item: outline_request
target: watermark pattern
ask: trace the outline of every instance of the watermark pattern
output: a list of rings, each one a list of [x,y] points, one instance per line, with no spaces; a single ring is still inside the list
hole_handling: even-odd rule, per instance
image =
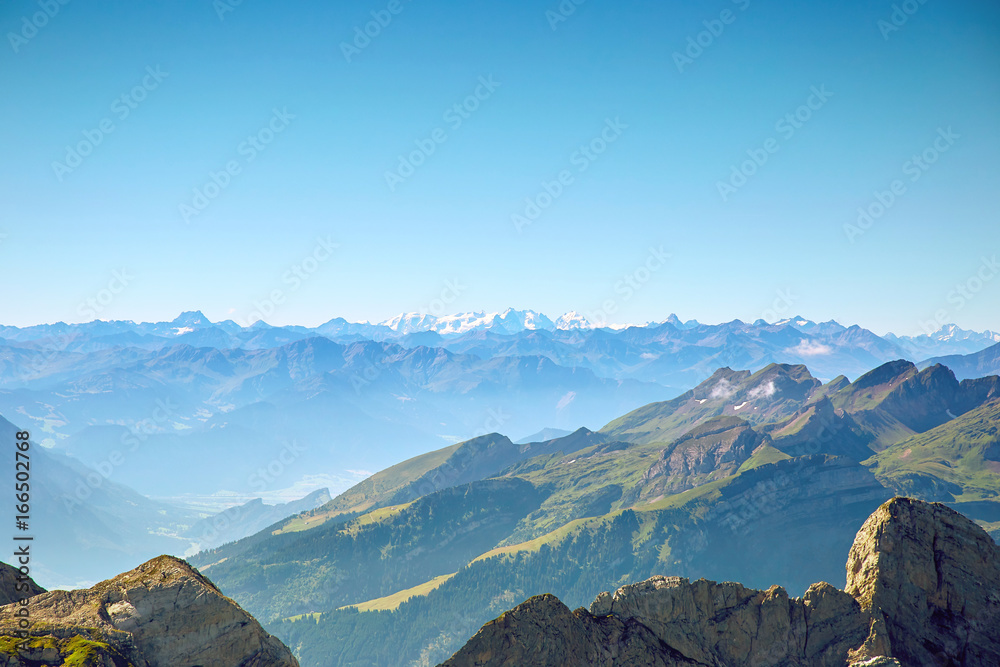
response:
[[[419,167],[426,163],[427,159],[436,152],[438,146],[445,143],[449,138],[448,131],[442,127],[436,127],[427,137],[414,140],[415,149],[406,154],[399,154],[396,169],[385,171],[384,176],[386,184],[392,192],[414,174]],[[459,102],[452,105],[442,114],[442,119],[452,131],[458,130],[485,101],[489,99],[501,84],[495,81],[492,75],[478,77],[478,84],[472,93]]]
[[[224,21],[226,14],[233,12],[238,6],[242,5],[243,0],[213,0],[212,5],[220,21]]]
[[[886,42],[891,34],[902,29],[913,15],[915,15],[928,0],[905,0],[901,3],[892,5],[892,12],[887,19],[879,19],[877,26]]]
[[[296,291],[318,271],[320,267],[330,260],[336,250],[340,248],[340,244],[333,242],[331,234],[324,237],[317,237],[315,245],[311,252],[302,259],[294,264],[282,274],[281,281],[285,288],[276,288],[270,291],[266,297],[253,301],[253,309],[245,319],[237,318],[236,322],[245,328],[274,314],[287,300],[289,294]]]
[[[759,148],[753,148],[746,151],[748,158],[738,165],[732,165],[729,179],[717,181],[716,187],[724,203],[742,187],[767,163],[771,156],[780,150],[781,144],[778,138],[768,137]],[[823,84],[818,87],[812,86],[805,102],[793,111],[786,114],[775,123],[774,128],[783,141],[788,141],[812,118],[814,113],[823,107],[833,95]]]
[[[19,369],[18,376],[19,381],[26,382],[43,377],[48,369],[54,366],[61,353],[65,351],[74,338],[69,332],[54,337],[54,344],[49,344],[50,339],[45,340],[41,349],[47,350],[43,356],[37,357],[32,357],[30,362],[26,366]]]
[[[131,283],[134,279],[127,268],[112,271],[112,276],[106,287],[101,289],[93,296],[87,298],[79,304],[77,311],[79,315],[90,320],[96,319]]]
[[[567,188],[575,183],[576,178],[572,169],[562,169],[551,182],[543,180],[540,184],[541,190],[534,195],[526,198],[524,207],[521,211],[511,215],[511,221],[518,233],[522,233],[524,227],[531,225],[541,217],[542,213],[561,197]],[[608,118],[599,134],[573,152],[569,159],[570,165],[576,168],[576,173],[583,173],[606,152],[609,146],[619,140],[627,126],[617,117],[613,120]]]
[[[764,309],[758,317],[768,322],[777,322],[789,313],[794,304],[799,298],[788,288],[783,290],[777,289],[770,307]],[[699,384],[712,376],[721,366],[729,366],[735,363],[723,350],[710,355],[700,360],[692,366],[694,384]],[[752,359],[747,359],[746,363],[752,363]]]
[[[445,314],[450,305],[454,303],[468,288],[457,279],[444,280],[444,286],[437,297],[432,299],[418,311],[422,315],[431,315],[437,317]]]
[[[63,495],[63,503],[69,513],[73,512],[78,506],[82,507],[83,503],[111,477],[116,469],[125,464],[129,454],[134,453],[146,442],[150,435],[162,432],[162,425],[170,420],[179,408],[167,398],[155,400],[156,405],[149,418],[139,421],[120,437],[122,448],[114,450],[85,476],[80,478],[71,496],[68,492]]]
[[[979,267],[965,280],[958,283],[946,294],[946,300],[951,307],[938,309],[930,320],[921,320],[919,324],[926,334],[932,335],[953,320],[953,315],[964,308],[967,304],[973,300],[980,291],[1000,273],[1000,264],[997,260],[997,255],[995,254],[990,257],[982,257]]]
[[[680,73],[684,72],[686,67],[690,66],[697,59],[720,38],[727,26],[734,23],[738,15],[732,10],[727,8],[721,11],[718,17],[703,21],[704,29],[696,34],[688,37],[684,52],[676,51],[672,54],[673,60]],[[746,10],[750,5],[750,0],[731,0],[741,12]]]
[[[41,9],[30,16],[22,16],[20,30],[16,32],[8,32],[7,37],[12,49],[16,55],[20,49],[38,34],[40,30],[47,26],[50,20],[60,13],[63,6],[69,4],[70,0],[38,0],[37,4]]]
[[[782,319],[790,310],[797,299],[790,288],[776,290],[776,295],[770,307],[761,312],[760,318],[768,322],[776,322]]]
[[[666,252],[661,244],[658,248],[650,245],[646,259],[631,271],[624,274],[622,278],[614,284],[613,289],[616,296],[605,299],[597,309],[585,312],[585,316],[595,327],[600,328],[607,326],[609,316],[614,314],[649,282],[656,273],[663,269],[672,255]]]
[[[237,154],[243,158],[242,162],[238,159],[230,159],[219,172],[210,171],[208,180],[201,186],[194,188],[192,199],[179,205],[179,212],[185,223],[190,223],[192,217],[196,217],[206,210],[213,200],[219,197],[223,191],[229,187],[234,177],[242,173],[243,167],[251,163],[275,140],[276,136],[282,133],[296,117],[285,108],[281,109],[274,108],[270,120],[256,132],[248,136],[236,148]]]
[[[874,226],[875,222],[882,218],[908,190],[906,182],[901,179],[894,179],[885,190],[876,190],[873,194],[873,201],[857,210],[858,216],[854,224],[844,223],[843,230],[848,239],[853,245],[856,239]],[[961,136],[955,133],[950,125],[948,128],[938,128],[938,135],[932,143],[919,154],[915,154],[901,166],[903,176],[908,176],[911,183],[915,183],[938,161],[942,154],[948,151]]]
[[[340,42],[340,48],[345,60],[349,63],[373,42],[371,41],[381,35],[383,30],[388,27],[396,16],[403,12],[405,5],[403,0],[389,0],[385,8],[371,12],[372,20],[361,26],[355,26],[353,39],[349,42]],[[413,0],[405,0],[406,5]]]
[[[553,32],[557,29],[560,23],[567,21],[576,11],[578,7],[586,2],[586,0],[561,0],[554,10],[550,9],[545,12],[545,17]]]
[[[464,446],[459,448],[446,460],[442,464],[420,478],[415,486],[411,485],[407,492],[408,496],[413,500],[420,498],[455,485],[460,479],[480,451],[470,446]],[[509,421],[512,415],[505,414],[502,407],[487,410],[487,415],[481,426],[473,432],[472,438],[480,437],[497,432]],[[406,557],[411,558],[412,554]]]
[[[292,465],[307,451],[306,447],[293,440],[282,444],[282,448],[278,454],[265,465],[261,466],[248,477],[247,482],[248,486],[258,493],[263,493],[273,486],[287,470]],[[204,530],[198,543],[199,548],[210,544],[217,543],[220,536],[224,537],[238,528],[243,517],[244,510],[242,505],[238,505],[226,509],[213,517],[211,522]]]
[[[96,127],[82,131],[83,138],[74,145],[67,145],[63,161],[53,161],[51,165],[54,173],[60,183],[65,177],[83,164],[85,158],[92,154],[96,147],[103,143],[104,139],[117,128],[115,121],[110,115],[98,122]],[[151,92],[157,89],[169,73],[163,71],[157,66],[146,66],[146,74],[138,85],[114,99],[109,108],[119,122],[126,120],[131,114],[148,96]]]

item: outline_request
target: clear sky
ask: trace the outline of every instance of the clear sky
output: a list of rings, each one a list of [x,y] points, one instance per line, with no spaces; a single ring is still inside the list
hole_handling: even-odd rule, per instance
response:
[[[234,1],[106,2],[10,0],[0,11],[0,259],[4,324],[101,319],[163,320],[199,308],[212,319],[240,319],[273,299],[272,324],[317,324],[335,316],[372,321],[445,303],[447,312],[531,307],[554,317],[569,310],[607,315],[609,322],[660,320],[671,312],[708,322],[799,314],[910,334],[937,318],[969,328],[1000,330],[1000,275],[992,260],[1000,251],[1000,5],[970,0],[936,0],[880,1],[711,0],[707,2],[515,1],[366,0],[352,3]],[[104,294],[99,310],[80,306]],[[875,214],[859,223],[859,206]]]

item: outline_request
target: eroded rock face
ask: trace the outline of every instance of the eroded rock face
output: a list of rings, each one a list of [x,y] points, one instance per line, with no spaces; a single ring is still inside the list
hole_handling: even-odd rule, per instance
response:
[[[611,604],[611,614],[623,620],[633,620],[649,628],[656,638],[698,664],[751,665],[791,664],[841,665],[846,651],[864,638],[867,627],[856,600],[827,583],[814,584],[801,599],[790,599],[783,588],[774,585],[766,591],[752,590],[733,582],[718,583],[702,579],[694,582],[675,577],[655,577],[646,581],[621,588],[615,592]]]
[[[161,556],[117,577],[100,583],[88,590],[47,592],[32,598],[29,605],[33,626],[51,636],[48,626],[53,626],[64,634],[88,628],[130,638],[142,660],[134,664],[155,667],[215,666],[222,667],[298,667],[298,662],[281,642],[264,631],[256,620],[218,590],[212,583],[179,558]],[[0,635],[10,634],[8,629],[15,626],[16,604],[0,607]]]
[[[870,636],[857,655],[858,659],[884,655],[896,657],[904,664],[925,665],[1000,665],[1000,549],[981,527],[944,505],[895,497],[877,509],[862,526],[850,551],[847,566],[847,592],[857,598],[863,608],[872,618]]]
[[[1000,665],[1000,549],[979,526],[945,506],[896,497],[880,506],[863,525],[849,553],[847,592],[825,583],[813,584],[801,598],[790,598],[778,585],[762,592],[738,584],[660,576],[598,595],[589,610],[570,611],[552,595],[533,598],[485,626],[442,667],[600,665],[610,667],[633,665],[725,665],[729,667],[843,667]]]
[[[766,440],[741,419],[733,417],[721,417],[707,421],[676,440],[661,455],[660,459],[649,468],[642,479],[647,483],[644,495],[649,497],[682,492],[703,483],[735,474],[742,463],[749,459],[755,449]]]
[[[607,667],[630,665],[723,665],[734,667],[769,665],[793,665],[842,666],[848,650],[864,640],[869,627],[855,599],[828,584],[816,584],[800,599],[792,599],[777,585],[766,591],[753,590],[734,583],[719,583],[703,580],[693,582],[677,577],[656,577],[598,596],[589,612],[580,608],[573,613],[552,595],[534,597],[486,626],[443,667],[464,667],[468,665],[599,665]]]

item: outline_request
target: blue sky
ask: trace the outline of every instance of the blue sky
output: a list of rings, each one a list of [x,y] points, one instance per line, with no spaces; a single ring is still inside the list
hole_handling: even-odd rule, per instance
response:
[[[909,334],[938,319],[977,329],[999,329],[1000,277],[991,259],[1000,251],[997,193],[1000,189],[1000,7],[972,1],[913,0],[894,18],[893,2],[715,1],[679,3],[585,1],[564,17],[557,1],[448,3],[429,0],[283,4],[243,1],[60,3],[16,0],[0,9],[0,241],[5,325],[91,319],[84,302],[111,285],[117,294],[96,313],[102,319],[169,320],[182,310],[202,309],[211,319],[240,319],[272,302],[271,324],[317,324],[336,316],[365,321],[428,308],[445,293],[449,311],[531,308],[555,316],[572,309],[622,323],[664,319],[670,312],[708,322],[798,314]],[[344,48],[375,19],[369,40]],[[858,224],[859,207],[878,214]],[[934,164],[911,162],[925,152]]]

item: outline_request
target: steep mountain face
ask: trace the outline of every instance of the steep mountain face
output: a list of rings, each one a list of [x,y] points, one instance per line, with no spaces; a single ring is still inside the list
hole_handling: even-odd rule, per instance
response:
[[[869,665],[996,665],[1000,659],[1000,549],[978,526],[947,507],[897,497],[880,506],[863,525],[850,549],[846,593],[826,583],[813,584],[801,598],[791,598],[777,585],[765,591],[748,589],[739,584],[660,576],[598,595],[588,610],[572,611],[551,595],[532,598],[485,626],[442,667],[520,665],[547,666],[632,665],[639,664],[664,666],[719,665],[734,667]]]
[[[868,638],[854,657],[860,659],[881,655],[897,657],[903,665],[1000,665],[1000,549],[980,527],[946,506],[926,503],[906,498],[896,498],[878,509],[863,525],[850,551],[847,564],[847,592],[859,601],[861,608],[871,618]]]
[[[16,567],[0,562],[0,606],[12,603],[45,592],[44,588],[38,586],[30,576],[23,575]]]
[[[676,440],[663,451],[659,460],[650,467],[643,477],[644,485],[641,498],[651,500],[667,495],[679,493],[704,483],[725,478],[736,473],[740,467],[766,439],[758,434],[744,421],[736,417],[716,417],[708,420]]]
[[[441,584],[425,573],[427,584],[411,601],[393,603],[394,613],[328,610],[318,616],[276,623],[269,628],[300,653],[304,665],[355,664],[404,665],[445,660],[476,627],[519,598],[547,590],[576,605],[592,599],[598,592],[660,573],[725,580],[744,578],[754,587],[779,582],[799,593],[818,577],[843,584],[843,558],[859,526],[886,497],[885,489],[862,467],[847,459],[813,456],[768,463],[759,462],[735,475],[650,504],[632,503],[633,509],[613,509],[607,514],[553,522],[551,532],[532,538],[509,539],[470,562]],[[258,541],[262,561],[240,569],[236,555],[220,564],[215,578],[252,606],[252,600],[231,588],[260,572],[279,571],[283,556],[274,537]],[[594,487],[608,486],[608,474],[619,470],[636,450],[625,448],[593,456],[590,449],[569,455],[593,459],[593,464],[572,474],[594,480]],[[381,599],[371,600],[348,590],[341,604],[365,601],[365,607],[388,608],[394,587],[387,585]],[[305,532],[290,553],[306,555],[303,547],[322,539],[315,529]],[[416,558],[386,562],[386,567],[410,569]],[[469,510],[455,499],[449,511],[465,515]],[[397,540],[376,542],[380,549],[396,550]],[[360,576],[346,578],[340,585],[355,586]],[[558,515],[563,504],[547,508],[547,515]],[[311,592],[323,588],[317,580],[305,587]],[[377,520],[378,512],[357,522],[367,524]],[[302,600],[304,594],[297,591],[284,599]],[[590,493],[577,491],[578,501],[585,502]],[[517,526],[536,521],[531,512]],[[776,535],[796,535],[796,540],[777,540]],[[575,465],[556,464],[555,470],[573,469]],[[572,495],[577,484],[570,484],[565,492]],[[303,612],[287,609],[280,616]],[[632,478],[641,479],[641,466]],[[436,530],[431,522],[423,531]],[[211,557],[227,556],[222,550]],[[371,560],[363,553],[358,561]]]
[[[149,667],[191,665],[216,665],[220,667],[298,667],[298,662],[282,643],[264,631],[258,623],[203,576],[179,559],[163,556],[86,590],[42,593],[29,599],[28,607],[33,626],[29,648],[21,654],[15,647],[8,655],[9,664],[30,666],[41,660],[49,664],[107,664]],[[17,644],[13,630],[19,625],[15,613],[21,606],[13,604],[0,608],[0,643]],[[97,663],[83,661],[92,649],[99,650],[105,661]]]
[[[983,378],[979,381],[958,381],[951,370],[941,365],[935,365],[916,373],[893,388],[879,404],[880,408],[917,433],[921,433],[944,423],[955,416],[960,415],[994,397],[1000,396],[1000,377]]]

